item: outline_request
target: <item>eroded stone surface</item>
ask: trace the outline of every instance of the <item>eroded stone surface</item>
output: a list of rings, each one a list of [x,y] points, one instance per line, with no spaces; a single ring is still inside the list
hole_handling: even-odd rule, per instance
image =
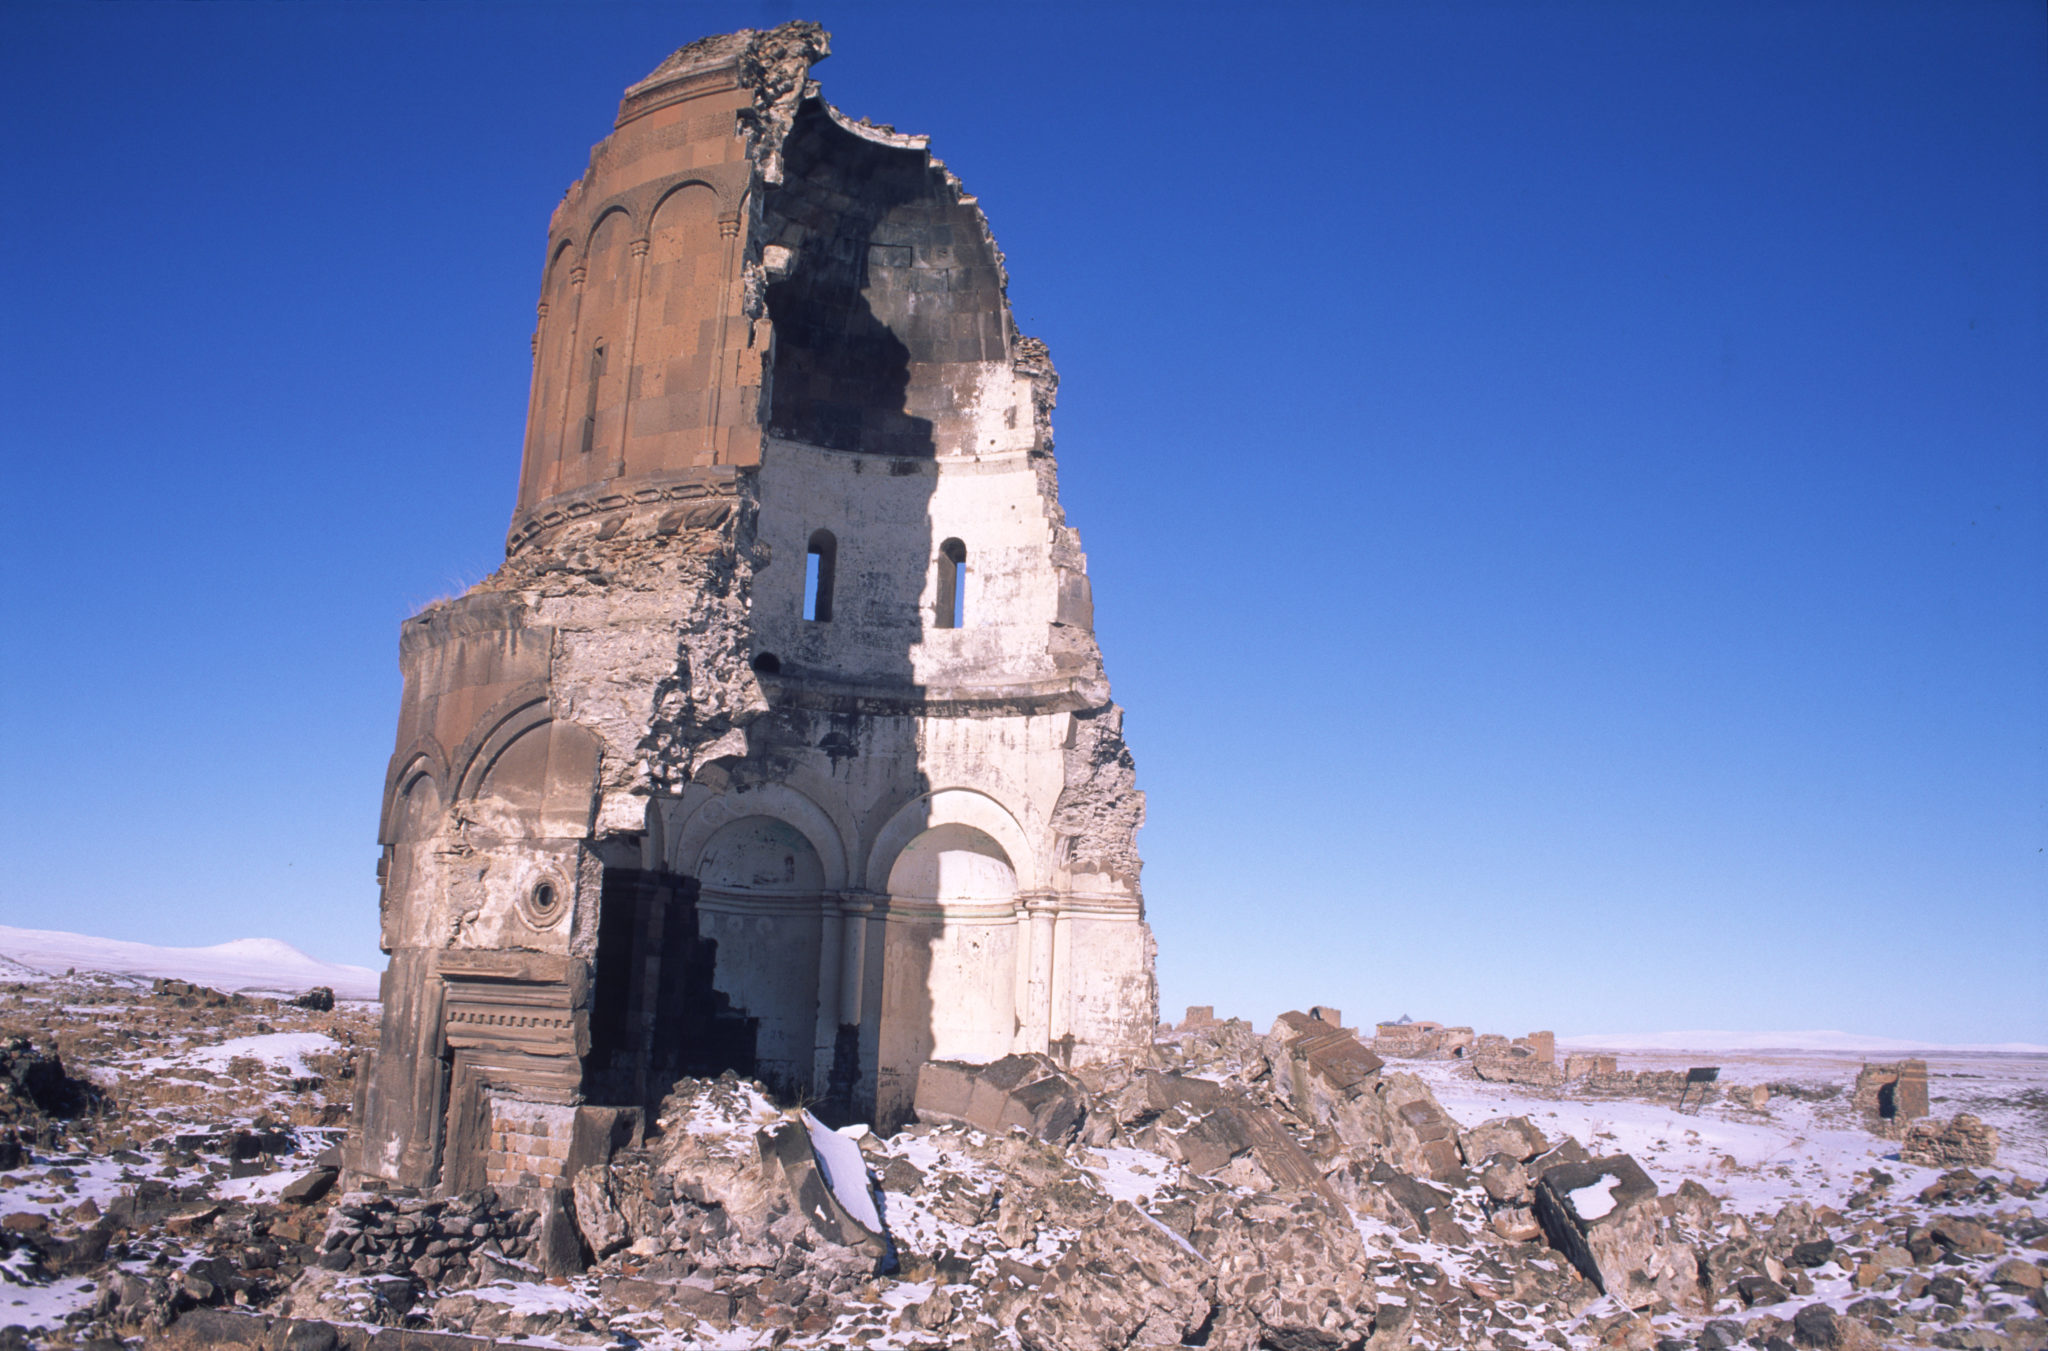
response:
[[[564,1195],[615,1124],[576,1114],[592,1106],[646,1114],[677,1077],[735,1071],[836,1121],[905,1119],[924,1063],[1042,1055],[1076,1068],[1144,1048],[1158,1015],[1135,839],[1144,805],[1096,644],[1085,556],[1058,500],[1050,416],[1058,383],[1045,347],[1016,331],[1001,257],[977,202],[917,137],[844,117],[808,74],[830,45],[817,25],[796,23],[691,43],[626,92],[616,125],[552,215],[545,254],[525,450],[505,565],[463,596],[428,607],[402,629],[404,693],[383,811],[382,943],[390,955],[381,1043],[365,1073],[349,1161],[355,1177],[457,1193],[484,1187]]]

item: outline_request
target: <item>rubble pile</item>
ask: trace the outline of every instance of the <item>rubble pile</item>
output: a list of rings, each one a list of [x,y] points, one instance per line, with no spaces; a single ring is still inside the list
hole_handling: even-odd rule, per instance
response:
[[[318,1257],[335,1144],[346,1121],[354,1045],[375,1033],[375,1011],[347,1004],[321,1012],[176,981],[79,972],[55,978],[12,966],[0,988],[0,1343],[61,1345],[82,1344],[95,1336],[152,1339],[195,1309],[261,1307],[274,1303]]]
[[[1999,1141],[1998,1132],[1971,1114],[1961,1113],[1948,1120],[1925,1118],[1913,1121],[1905,1128],[1900,1152],[1902,1160],[1939,1168],[1993,1165],[1996,1160]]]
[[[858,1125],[835,1131],[739,1077],[684,1080],[561,1189],[486,1188],[446,1197],[342,1176],[330,1127],[367,1014],[81,976],[4,988],[7,1128],[21,1155],[0,1174],[0,1344],[373,1348],[419,1333],[452,1350],[527,1342],[590,1347],[738,1345],[1113,1351],[1146,1346],[1340,1348],[1865,1348],[1922,1345],[2000,1350],[2048,1345],[2048,1189],[2005,1173],[1900,1160],[1865,1169],[1834,1208],[1808,1200],[1739,1210],[1712,1178],[1661,1178],[1598,1133],[1576,1140],[1525,1115],[1453,1115],[1423,1075],[1396,1070],[1326,1012],[1283,1015],[1264,1036],[1243,1021],[1210,1019],[1163,1034],[1148,1058],[1076,1071],[1043,1054],[925,1066],[916,1086],[917,1121],[886,1139]],[[1961,1113],[1905,1132],[1963,1150],[1992,1130]],[[1470,1061],[1435,1071],[1439,1086],[1469,1072]],[[1831,1110],[1861,1110],[1815,1089]]]

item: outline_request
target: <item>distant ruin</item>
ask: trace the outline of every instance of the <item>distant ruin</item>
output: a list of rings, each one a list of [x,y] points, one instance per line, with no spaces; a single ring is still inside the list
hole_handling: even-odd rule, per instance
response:
[[[384,1007],[380,1047],[361,1077],[348,1165],[357,1176],[454,1193],[482,1186],[558,1189],[585,1158],[601,1156],[678,1077],[736,1071],[832,1120],[901,1121],[923,1064],[1038,1052],[1080,1066],[1146,1047],[1158,1014],[1135,838],[1144,810],[1094,635],[1086,558],[1059,505],[1050,418],[1058,381],[1044,345],[1016,331],[1002,258],[976,201],[917,137],[846,117],[821,99],[808,71],[829,49],[817,25],[795,23],[691,43],[626,91],[614,127],[552,215],[545,252],[523,462],[503,567],[459,598],[433,604],[402,626],[403,699],[380,823]]]

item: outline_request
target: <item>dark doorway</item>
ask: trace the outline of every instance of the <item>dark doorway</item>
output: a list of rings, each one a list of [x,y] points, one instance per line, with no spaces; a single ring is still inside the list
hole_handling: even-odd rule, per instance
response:
[[[655,1107],[679,1077],[714,1077],[728,1069],[752,1077],[758,1022],[736,1011],[712,983],[718,944],[700,937],[696,908],[697,886],[695,880],[661,872],[607,868],[601,889],[598,940],[590,1008],[591,1050],[585,1062],[585,1097],[609,1105]]]

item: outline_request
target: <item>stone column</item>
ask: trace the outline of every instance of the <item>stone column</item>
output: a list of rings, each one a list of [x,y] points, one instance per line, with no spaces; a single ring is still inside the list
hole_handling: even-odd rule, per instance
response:
[[[1048,1047],[1071,1035],[1071,964],[1072,924],[1057,900],[1052,898],[1047,905],[1051,955],[1047,980],[1048,998],[1047,1035]]]
[[[548,465],[542,496],[550,496],[559,490],[562,452],[567,442],[567,428],[576,360],[580,321],[580,306],[587,269],[579,264],[570,270],[571,298],[568,332],[563,345],[563,377],[560,393],[560,420],[554,444],[555,453]]]
[[[530,340],[533,367],[530,378],[529,409],[525,432],[526,442],[522,469],[521,500],[527,500],[535,495],[543,469],[540,461],[545,438],[537,419],[541,414],[541,395],[543,376],[539,358],[549,308],[545,297],[537,304],[536,325]]]
[[[843,956],[840,981],[839,1021],[841,1025],[860,1026],[863,1015],[868,920],[876,908],[874,900],[867,894],[852,894],[842,899],[841,907],[844,918],[842,936]]]
[[[846,923],[841,897],[821,897],[817,1011],[814,1041],[813,1090],[822,1094],[827,1087],[835,1053],[842,1000],[841,992]]]
[[[634,384],[634,365],[641,295],[649,244],[645,237],[629,241],[629,250],[632,261],[632,277],[626,328],[626,336],[622,377],[624,384],[621,403],[621,418],[616,453],[609,462],[608,477],[616,478],[624,475],[626,450],[630,429]]]
[[[1055,948],[1055,919],[1057,899],[1052,893],[1038,892],[1018,896],[1020,986],[1018,1004],[1020,1025],[1015,1049],[1020,1052],[1047,1052],[1051,1032],[1051,1001]]]
[[[738,305],[735,283],[740,217],[735,213],[717,218],[722,243],[720,301],[717,344],[715,351],[716,367],[712,374],[711,404],[706,432],[706,442],[712,464],[729,462],[721,417],[724,391],[728,381],[737,384],[737,358],[727,348],[731,314]]]

